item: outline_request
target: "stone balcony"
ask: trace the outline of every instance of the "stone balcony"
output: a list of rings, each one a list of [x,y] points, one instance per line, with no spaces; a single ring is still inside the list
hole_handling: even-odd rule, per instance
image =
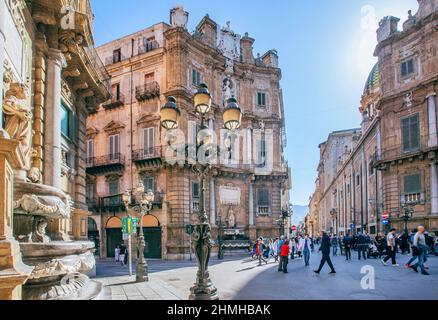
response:
[[[121,107],[125,105],[125,97],[123,93],[118,93],[120,94],[114,95],[106,102],[102,104],[102,107],[107,110],[110,110],[115,109]]]
[[[102,156],[90,158],[86,158],[86,170],[87,174],[96,175],[100,175],[104,174],[111,173],[123,172],[125,165],[125,156],[119,153],[117,154],[113,154]]]
[[[136,87],[136,98],[139,102],[160,97],[160,87],[158,83],[159,82],[154,81],[149,83],[139,86]]]

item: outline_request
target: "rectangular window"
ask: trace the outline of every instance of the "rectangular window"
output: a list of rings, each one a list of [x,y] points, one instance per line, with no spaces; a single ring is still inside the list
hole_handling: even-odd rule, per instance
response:
[[[120,100],[120,83],[119,83],[112,85],[112,96],[114,100]]]
[[[113,63],[117,63],[121,61],[122,59],[121,52],[121,48],[114,50],[113,53]]]
[[[109,195],[111,196],[120,194],[119,193],[119,180],[113,180],[108,183],[109,189]]]
[[[93,162],[94,154],[94,141],[92,140],[87,140],[86,143],[86,162],[87,164],[91,164]]]
[[[404,193],[405,201],[408,202],[418,202],[421,200],[422,186],[421,178],[421,174],[411,174],[413,175],[408,175],[404,176]]]
[[[199,211],[199,207],[200,187],[198,182],[192,182],[191,188],[192,202],[192,212],[196,212]]]
[[[258,92],[258,108],[262,109],[266,109],[266,94],[261,92]]]
[[[357,181],[357,186],[361,185],[360,184],[360,175],[357,175],[357,179],[356,177]]]
[[[199,85],[201,82],[201,76],[200,72],[195,69],[192,69],[192,84],[195,86],[199,86]]]
[[[109,157],[111,161],[116,161],[120,159],[120,141],[119,134],[115,134],[117,135],[111,135],[109,138]]]
[[[155,191],[154,182],[154,178],[152,177],[147,177],[142,180],[146,193],[149,190]]]
[[[269,214],[269,208],[270,204],[269,197],[269,189],[268,189],[262,188],[264,189],[258,189],[257,194],[257,200],[258,210],[258,214]]]
[[[151,128],[144,128],[142,131],[142,136],[143,154],[145,156],[149,156],[154,155],[155,145],[154,127],[149,127]]]
[[[94,195],[95,185],[92,183],[87,183],[86,186],[86,194],[87,202],[92,201],[94,197]]]
[[[406,61],[401,63],[401,76],[404,77],[405,77],[414,73],[414,60],[412,59],[410,59]]]
[[[414,115],[410,116],[401,120],[402,138],[403,148],[403,152],[414,152],[419,151],[420,147],[420,128],[419,113]]]
[[[369,176],[375,175],[374,174],[375,171],[374,166],[374,161],[371,159],[369,162]]]
[[[266,163],[266,139],[265,141],[263,137],[262,139],[257,141],[257,151],[258,156],[257,163],[260,167],[265,167]]]
[[[71,120],[72,122],[71,116],[71,112],[62,102],[61,105],[61,131],[64,136],[69,137],[70,137],[71,133]]]
[[[153,82],[154,80],[154,73],[148,73],[150,74],[146,74],[145,77],[145,84],[148,84]]]

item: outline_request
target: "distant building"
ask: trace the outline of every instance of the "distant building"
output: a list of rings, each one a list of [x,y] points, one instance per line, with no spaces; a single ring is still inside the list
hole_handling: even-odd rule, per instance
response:
[[[147,189],[153,190],[156,196],[153,211],[144,220],[146,236],[146,258],[182,259],[188,257],[190,250],[190,237],[185,233],[187,225],[196,222],[201,192],[197,175],[193,172],[190,164],[172,165],[166,161],[167,136],[160,124],[160,108],[169,96],[174,96],[181,111],[179,129],[185,134],[187,146],[195,144],[200,125],[193,106],[193,96],[201,82],[208,84],[213,100],[213,107],[207,125],[223,141],[220,130],[223,126],[222,113],[227,98],[235,97],[243,111],[238,164],[216,165],[213,176],[208,179],[206,190],[206,208],[210,215],[213,237],[216,238],[218,217],[231,229],[240,229],[240,237],[253,240],[258,236],[277,237],[279,230],[278,221],[289,205],[290,171],[284,158],[285,138],[285,119],[277,51],[273,50],[254,58],[253,49],[254,40],[246,33],[243,37],[233,32],[229,23],[222,28],[207,15],[201,21],[192,34],[187,31],[188,14],[181,6],[171,10],[170,25],[163,22],[101,46],[97,50],[112,77],[112,98],[87,118],[87,198],[91,222],[94,227],[89,236],[99,240],[101,257],[113,257],[115,246],[122,243],[121,218],[127,215],[120,197],[127,189],[132,190],[141,179]],[[264,173],[258,170],[266,161],[273,162],[272,170]],[[261,138],[271,131],[271,139]]]
[[[366,230],[373,235],[386,230],[390,226],[402,231],[406,228],[403,218],[405,205],[415,210],[413,216],[409,221],[408,228],[412,229],[421,224],[431,231],[438,231],[437,117],[436,104],[436,95],[438,76],[437,46],[438,42],[438,32],[436,26],[438,14],[438,0],[425,0],[419,2],[419,10],[403,24],[403,31],[397,31],[399,19],[394,17],[386,17],[380,22],[378,32],[378,43],[375,53],[379,60],[367,80],[360,108],[362,119],[361,130],[346,131],[344,140],[339,132],[332,133],[326,142],[320,145],[321,155],[315,192],[310,199],[310,216],[318,230],[332,231],[338,234]],[[382,224],[382,215],[385,212],[389,214],[389,225]]]

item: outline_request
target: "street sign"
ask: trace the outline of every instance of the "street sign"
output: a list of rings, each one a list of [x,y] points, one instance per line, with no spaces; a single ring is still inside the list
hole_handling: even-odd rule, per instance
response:
[[[354,229],[356,227],[355,224],[350,224],[350,229]]]
[[[296,226],[292,226],[291,229],[292,231],[296,231],[297,229],[297,227]]]
[[[129,235],[133,235],[131,234],[136,233],[136,228],[138,227],[138,223],[139,219],[138,218],[126,217],[124,218],[122,218],[122,232],[127,234]]]
[[[386,219],[383,219],[382,222],[383,225],[388,225],[389,223],[390,222]]]
[[[388,212],[384,212],[382,215],[382,219],[387,220],[389,217],[389,213]]]

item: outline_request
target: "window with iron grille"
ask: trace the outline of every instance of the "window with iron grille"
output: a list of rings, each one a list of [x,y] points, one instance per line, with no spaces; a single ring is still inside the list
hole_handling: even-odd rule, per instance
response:
[[[402,140],[403,148],[403,152],[414,152],[419,151],[420,147],[420,122],[419,115],[418,113],[411,116],[401,119]]]

